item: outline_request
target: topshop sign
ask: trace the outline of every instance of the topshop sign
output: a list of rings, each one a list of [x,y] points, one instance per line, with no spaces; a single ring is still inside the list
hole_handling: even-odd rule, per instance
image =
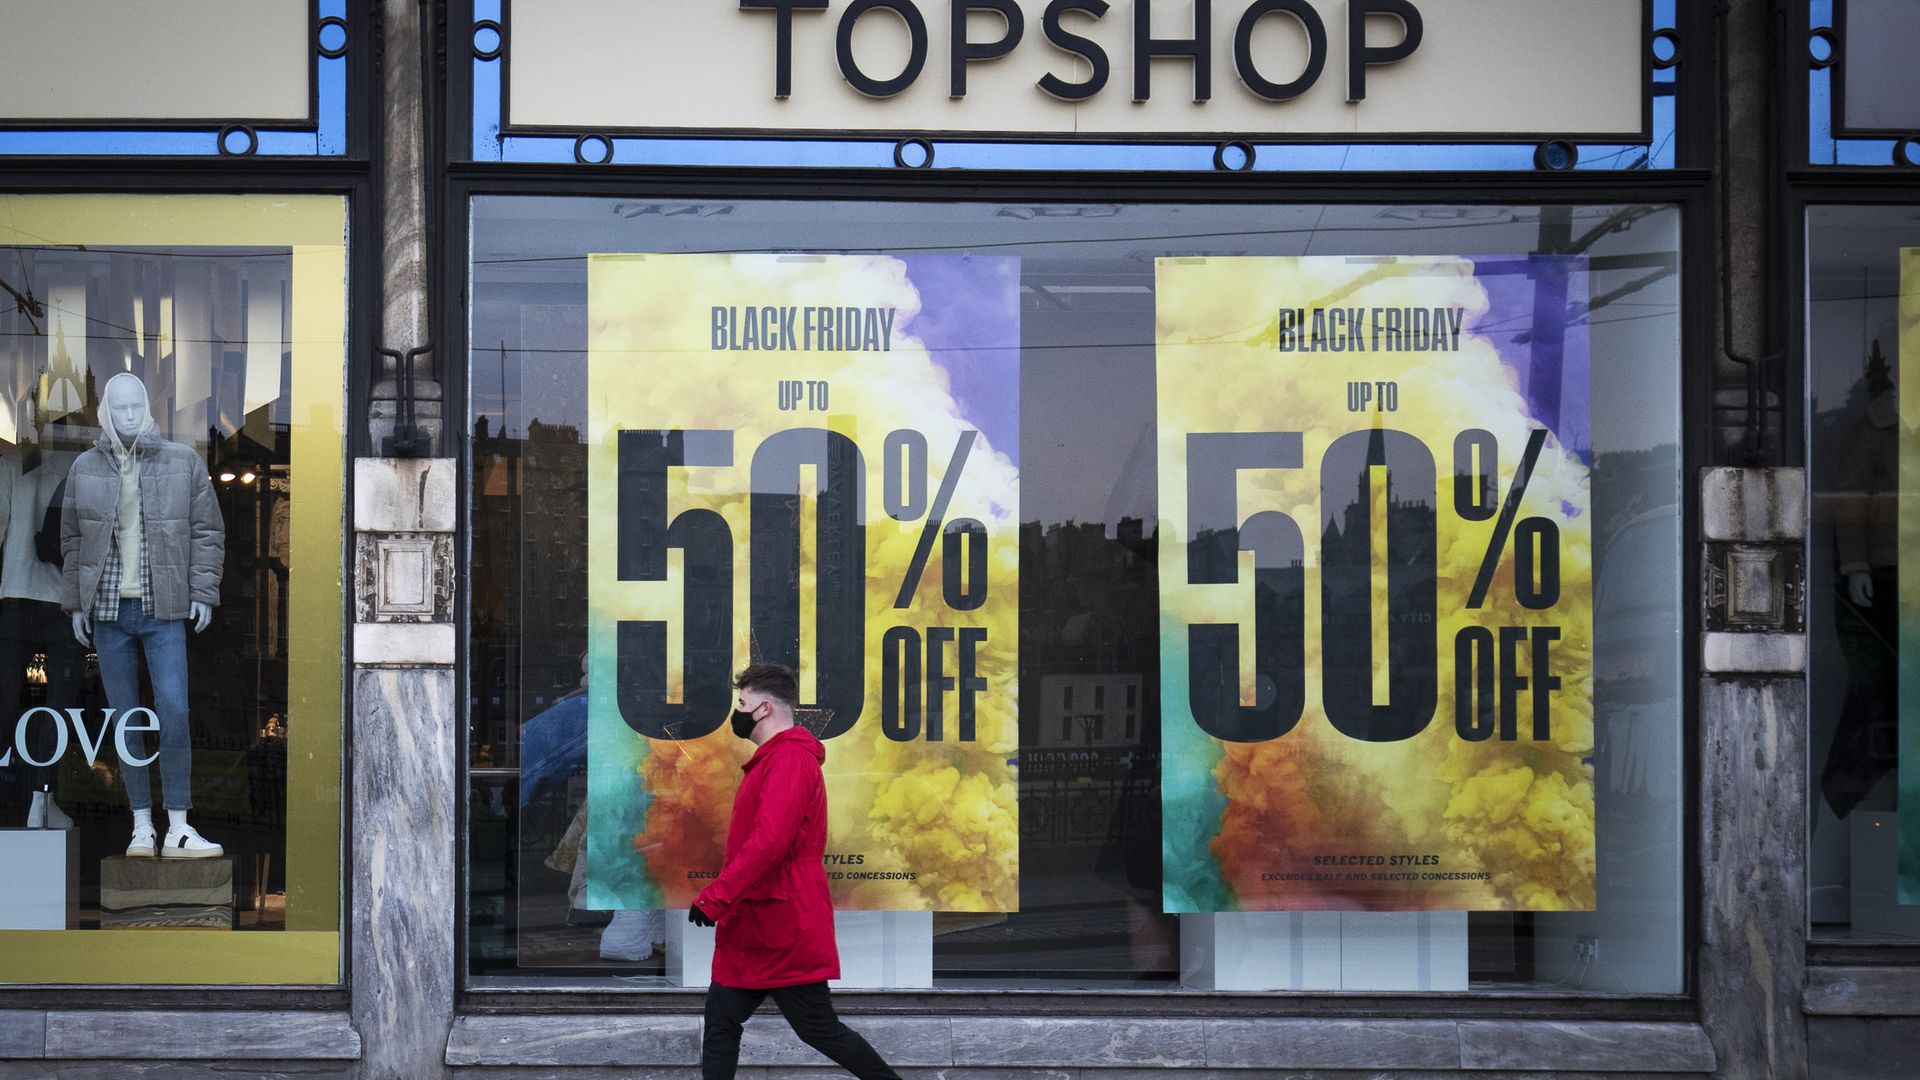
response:
[[[1319,80],[1327,64],[1328,38],[1324,17],[1309,0],[1254,0],[1236,20],[1233,36],[1233,67],[1249,91],[1272,102],[1300,97]],[[930,42],[928,22],[916,0],[855,0],[841,12],[834,31],[835,61],[841,75],[858,93],[875,98],[893,97],[911,88],[926,68]],[[1346,27],[1347,102],[1365,100],[1366,67],[1402,61],[1415,53],[1424,35],[1424,20],[1412,0],[1348,0]],[[947,5],[947,51],[950,99],[966,98],[970,66],[1007,57],[1023,44],[1027,26],[1023,8],[1013,0],[951,0]],[[1153,27],[1152,0],[1133,0],[1130,39],[1133,102],[1151,100],[1154,60],[1185,57],[1192,69],[1192,101],[1204,102],[1213,98],[1213,3],[1194,3],[1189,34],[1162,38]],[[1041,29],[1048,45],[1068,59],[1076,58],[1086,77],[1071,81],[1051,71],[1037,80],[1037,88],[1062,101],[1082,101],[1100,94],[1110,82],[1113,61],[1104,45],[1068,27],[1075,14],[1095,24],[1111,15],[1113,6],[1105,0],[1052,0],[1042,12]],[[852,43],[861,19],[879,11],[897,17],[907,34],[909,55],[897,74],[879,79],[865,71]],[[1307,44],[1304,65],[1281,83],[1262,72],[1252,43],[1262,17],[1281,16],[1295,21]],[[773,60],[776,98],[791,95],[792,47],[795,13],[826,12],[829,0],[740,0],[740,9],[768,11],[775,19]],[[1368,43],[1368,16],[1386,15],[1399,22],[1398,40],[1387,46]],[[973,15],[987,12],[1000,21],[997,33],[985,41],[972,38]]]
[[[1213,139],[1224,136],[1281,137],[1642,140],[1648,132],[1649,0],[711,0],[522,0],[507,7],[499,58],[505,133],[864,133]]]

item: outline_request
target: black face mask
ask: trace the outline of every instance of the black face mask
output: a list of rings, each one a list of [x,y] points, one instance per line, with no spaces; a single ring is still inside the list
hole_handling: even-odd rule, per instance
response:
[[[742,739],[750,739],[758,722],[751,711],[735,710],[731,715],[731,727],[733,734]]]

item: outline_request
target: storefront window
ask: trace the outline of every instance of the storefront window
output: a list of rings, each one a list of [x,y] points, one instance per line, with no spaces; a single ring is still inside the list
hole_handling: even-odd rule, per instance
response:
[[[0,196],[0,539],[0,699],[0,866],[0,983],[330,984],[339,981],[343,422],[345,359],[345,206],[339,197]]]
[[[1807,342],[1812,526],[1808,540],[1810,900],[1814,939],[1853,942],[1920,940],[1920,682],[1912,674],[1920,578],[1903,572],[1901,556],[1920,542],[1910,498],[1920,465],[1913,420],[1920,412],[1913,396],[1920,384],[1908,371],[1920,356],[1920,216],[1909,206],[1834,206],[1809,209]]]
[[[834,830],[827,851],[848,985],[1676,994],[1683,988],[1679,211],[1651,206],[1251,206],[483,198],[472,205],[468,978],[475,988],[699,986],[712,942],[686,929],[682,909],[716,865],[743,745],[726,731],[727,675],[755,657],[798,663],[804,720],[825,738]]]

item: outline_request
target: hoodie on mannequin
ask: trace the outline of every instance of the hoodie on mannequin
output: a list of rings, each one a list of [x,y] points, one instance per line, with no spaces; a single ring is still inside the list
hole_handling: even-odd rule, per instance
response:
[[[100,408],[101,434],[95,445],[76,460],[68,478],[62,524],[63,608],[75,618],[76,632],[95,607],[111,545],[122,567],[122,598],[141,598],[153,618],[164,621],[193,618],[196,629],[204,629],[217,602],[224,563],[224,526],[203,459],[191,449],[157,435],[142,382],[130,373],[120,373],[106,383]]]

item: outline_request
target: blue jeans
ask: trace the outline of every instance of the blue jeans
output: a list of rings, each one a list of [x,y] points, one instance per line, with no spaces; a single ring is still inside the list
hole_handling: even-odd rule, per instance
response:
[[[93,622],[93,640],[108,701],[118,715],[141,706],[139,659],[143,653],[156,697],[153,707],[159,722],[159,757],[164,803],[168,810],[186,811],[191,808],[191,742],[188,708],[185,620],[160,621],[147,616],[141,599],[122,599],[117,619]],[[121,762],[121,768],[132,810],[151,809],[152,801],[147,766]],[[146,758],[148,751],[146,733],[127,731],[128,752],[136,758]]]

